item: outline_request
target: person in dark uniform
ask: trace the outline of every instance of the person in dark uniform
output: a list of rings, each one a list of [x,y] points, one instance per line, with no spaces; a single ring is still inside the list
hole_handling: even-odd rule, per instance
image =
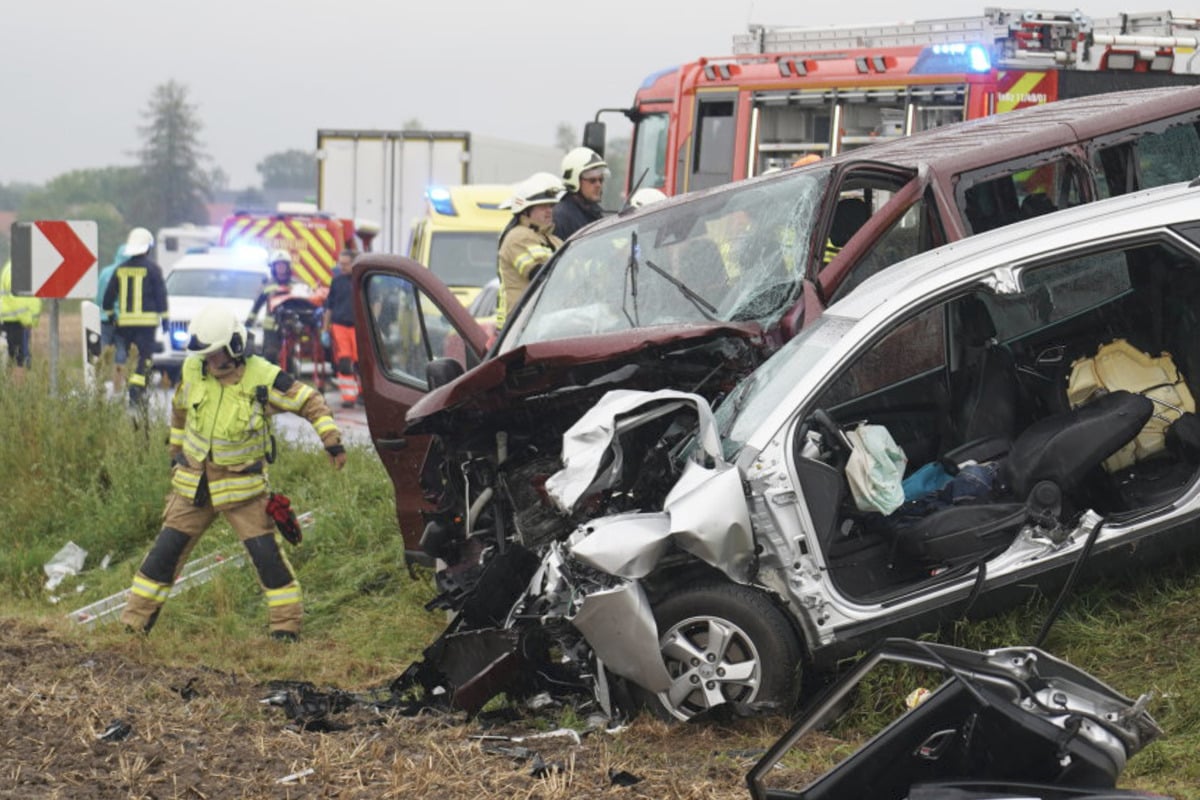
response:
[[[118,265],[104,292],[102,307],[104,315],[114,322],[116,334],[124,344],[130,360],[134,365],[127,382],[130,405],[145,403],[148,376],[152,368],[155,345],[155,328],[161,325],[166,332],[168,324],[168,298],[162,271],[150,254],[155,241],[149,230],[138,226],[129,232],[125,246],[125,260]]]

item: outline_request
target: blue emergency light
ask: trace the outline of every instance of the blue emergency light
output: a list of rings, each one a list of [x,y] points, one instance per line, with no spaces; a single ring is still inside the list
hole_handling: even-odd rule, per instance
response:
[[[912,74],[939,74],[968,72],[977,73],[986,73],[992,69],[992,61],[987,48],[979,44],[959,43],[933,44],[922,51],[912,69]]]
[[[426,195],[436,213],[449,216],[456,216],[457,212],[453,203],[450,192],[446,187],[438,186],[432,186],[427,188]]]

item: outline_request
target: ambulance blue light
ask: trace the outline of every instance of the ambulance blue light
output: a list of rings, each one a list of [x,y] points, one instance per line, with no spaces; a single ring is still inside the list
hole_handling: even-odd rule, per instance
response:
[[[435,212],[443,215],[452,216],[457,215],[449,190],[445,187],[439,186],[432,186],[427,189],[426,194]]]
[[[991,68],[991,63],[989,55],[983,47],[977,45],[973,45],[968,48],[968,60],[971,70],[977,72],[988,72]]]

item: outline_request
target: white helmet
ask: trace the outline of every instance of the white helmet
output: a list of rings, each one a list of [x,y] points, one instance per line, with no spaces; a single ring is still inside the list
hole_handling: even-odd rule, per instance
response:
[[[284,262],[290,266],[292,263],[291,255],[286,250],[278,249],[271,252],[268,263],[270,265],[274,265],[275,263]]]
[[[129,233],[125,245],[124,252],[126,257],[138,256],[148,253],[154,244],[153,236],[150,231],[143,227],[135,227]]]
[[[561,164],[563,182],[569,192],[577,192],[580,188],[580,179],[584,173],[594,170],[602,170],[605,178],[609,177],[610,173],[606,163],[599,155],[589,148],[585,147],[577,147],[568,152],[563,158]]]
[[[191,354],[206,356],[223,348],[234,359],[245,356],[247,341],[247,332],[244,325],[233,312],[223,305],[214,303],[204,307],[188,326],[189,341],[186,349]]]
[[[637,190],[633,194],[629,199],[629,203],[630,207],[637,209],[647,205],[667,199],[667,195],[659,189],[652,187],[645,187]]]
[[[552,173],[538,172],[515,185],[513,196],[499,204],[503,208],[510,208],[514,214],[519,214],[532,207],[537,205],[557,203],[565,189],[562,181]]]

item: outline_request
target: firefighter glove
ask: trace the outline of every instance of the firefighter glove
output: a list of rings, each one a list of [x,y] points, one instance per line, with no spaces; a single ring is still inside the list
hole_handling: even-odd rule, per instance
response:
[[[281,535],[290,543],[294,545],[300,544],[302,540],[302,530],[297,518],[290,505],[290,499],[284,495],[272,492],[268,497],[267,512],[274,522]]]

